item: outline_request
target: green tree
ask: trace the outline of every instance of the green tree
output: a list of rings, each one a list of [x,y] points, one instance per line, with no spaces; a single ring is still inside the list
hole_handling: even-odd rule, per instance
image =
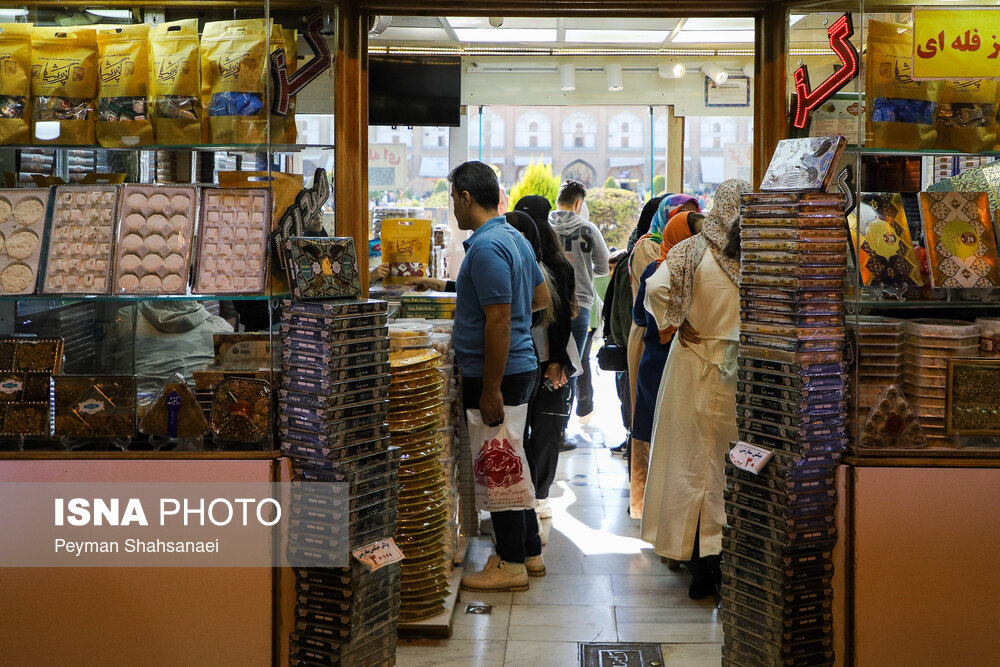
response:
[[[448,207],[450,204],[450,193],[447,189],[443,191],[436,191],[423,200],[422,205],[426,207]]]
[[[554,209],[561,181],[553,174],[551,164],[535,163],[533,159],[525,170],[521,180],[516,183],[510,191],[508,197],[509,205],[511,210],[522,197],[530,195],[538,195],[547,198]]]
[[[449,192],[449,186],[447,180],[443,178],[439,178],[436,183],[432,194],[437,194],[442,192],[447,193]]]
[[[652,184],[652,191],[653,196],[657,196],[661,193],[665,191],[666,187],[665,180],[665,176],[661,174],[654,176]]]
[[[620,248],[624,247],[630,234],[636,223],[642,206],[642,201],[637,193],[625,189],[604,187],[589,189],[586,200],[590,215],[590,219],[600,230],[608,246]]]
[[[604,183],[602,187],[612,189],[621,189],[619,184],[617,180],[613,177],[609,176],[607,180]]]

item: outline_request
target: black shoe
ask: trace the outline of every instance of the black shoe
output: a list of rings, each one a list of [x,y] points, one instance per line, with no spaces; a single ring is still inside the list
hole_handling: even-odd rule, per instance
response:
[[[564,439],[560,443],[558,448],[559,452],[564,452],[571,451],[576,449],[576,445],[568,442]]]
[[[610,448],[611,454],[616,454],[625,455],[627,449],[628,443],[627,439],[618,446]]]

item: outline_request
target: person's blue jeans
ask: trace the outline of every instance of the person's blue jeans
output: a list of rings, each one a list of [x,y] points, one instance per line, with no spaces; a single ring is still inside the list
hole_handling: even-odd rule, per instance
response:
[[[571,322],[571,332],[576,343],[579,355],[581,360],[583,359],[583,354],[587,341],[591,317],[589,308],[580,308],[578,314]],[[576,398],[577,386],[577,377],[569,379],[569,385],[574,399]],[[570,404],[572,405],[572,399]]]

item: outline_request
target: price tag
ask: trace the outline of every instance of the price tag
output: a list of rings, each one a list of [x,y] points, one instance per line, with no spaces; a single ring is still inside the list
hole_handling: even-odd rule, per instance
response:
[[[360,548],[353,551],[353,556],[373,572],[386,565],[402,561],[405,557],[392,538],[386,538]]]
[[[773,455],[773,451],[761,448],[751,444],[740,441],[735,444],[729,455],[730,461],[737,467],[748,472],[755,474],[759,474],[760,472]]]

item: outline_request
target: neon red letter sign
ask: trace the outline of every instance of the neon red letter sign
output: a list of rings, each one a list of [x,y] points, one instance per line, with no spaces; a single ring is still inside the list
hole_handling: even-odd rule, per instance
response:
[[[795,128],[801,129],[805,128],[809,113],[827,100],[857,75],[859,67],[859,54],[849,40],[854,34],[851,16],[848,12],[829,27],[828,32],[831,48],[840,57],[841,65],[836,67],[832,75],[814,89],[810,90],[807,66],[802,64],[794,73],[794,79],[796,94],[796,110],[793,124]]]

